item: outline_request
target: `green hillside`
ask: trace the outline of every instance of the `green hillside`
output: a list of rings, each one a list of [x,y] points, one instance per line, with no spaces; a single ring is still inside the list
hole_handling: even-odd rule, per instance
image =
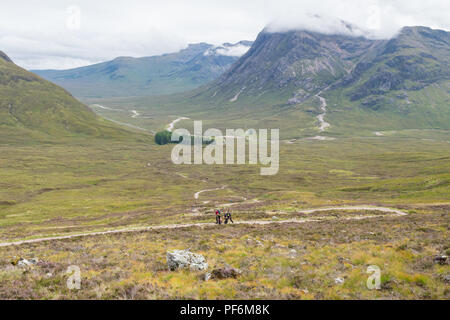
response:
[[[15,65],[4,53],[0,52],[0,136],[2,141],[26,141],[32,139],[40,139],[72,137],[80,136],[84,137],[117,138],[131,138],[131,133],[97,116],[87,107],[75,99],[63,89]]]

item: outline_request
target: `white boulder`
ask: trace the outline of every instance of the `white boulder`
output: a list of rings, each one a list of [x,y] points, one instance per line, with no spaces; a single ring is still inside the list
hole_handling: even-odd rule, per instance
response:
[[[167,252],[167,264],[170,270],[173,271],[180,269],[189,268],[187,269],[199,271],[208,269],[208,264],[203,256],[199,254],[192,253],[188,250],[174,250]]]

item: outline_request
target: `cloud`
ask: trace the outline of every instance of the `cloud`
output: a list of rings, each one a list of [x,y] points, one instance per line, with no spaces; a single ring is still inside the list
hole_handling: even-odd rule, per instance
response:
[[[239,43],[237,44],[231,44],[227,43],[220,46],[213,47],[207,50],[204,54],[205,56],[210,55],[218,55],[236,57],[240,57],[244,55],[250,48],[250,46]]]
[[[290,20],[285,18],[272,21],[266,28],[266,32],[284,32],[292,30],[305,30],[328,34],[341,34],[355,36],[376,37],[376,35],[368,29],[364,29],[360,27],[337,18],[323,15],[313,14],[302,14],[301,16],[297,15],[295,20]]]
[[[450,26],[450,21],[446,16],[450,9],[450,2],[435,0],[422,1],[418,0],[364,0],[349,0],[331,1],[301,0],[301,9],[295,6],[296,0],[284,0],[285,7],[272,7],[273,19],[268,25],[268,30],[272,32],[303,29],[331,34],[345,34],[358,36],[362,35],[370,38],[385,39],[392,38],[403,26],[415,26],[419,25],[448,30]],[[346,23],[352,25],[350,29]]]
[[[249,46],[241,45],[235,45],[237,46],[225,47],[221,48],[217,50],[217,53],[221,55],[239,57],[245,54],[250,48]]]
[[[284,30],[292,28],[307,28],[325,32],[348,32],[340,19],[359,27],[356,32],[379,38],[388,38],[404,25],[422,25],[449,30],[450,26],[448,15],[450,11],[450,2],[439,0],[338,0],[226,0],[163,0],[96,0],[52,0],[40,1],[16,0],[3,3],[0,13],[0,48],[19,64],[27,68],[55,68],[64,69],[112,59],[119,56],[146,56],[178,51],[190,43],[203,42],[219,45],[225,42],[235,43],[241,40],[254,40],[259,32],[268,25],[274,30]],[[239,52],[227,51],[237,55]]]

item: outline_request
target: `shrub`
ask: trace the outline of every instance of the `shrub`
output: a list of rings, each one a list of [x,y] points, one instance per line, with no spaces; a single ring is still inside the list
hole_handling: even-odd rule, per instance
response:
[[[155,136],[155,142],[159,145],[165,145],[171,143],[171,139],[172,133],[169,131],[165,130],[165,131],[158,132]]]

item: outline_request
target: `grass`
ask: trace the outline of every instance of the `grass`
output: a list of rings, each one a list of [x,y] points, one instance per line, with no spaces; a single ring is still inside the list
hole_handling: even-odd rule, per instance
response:
[[[211,221],[207,213],[212,212],[215,206],[229,201],[238,202],[244,197],[249,200],[258,198],[260,203],[244,202],[232,208],[238,213],[254,215],[253,212],[295,210],[305,208],[338,204],[377,204],[397,206],[419,203],[440,203],[449,198],[449,160],[450,150],[446,141],[431,141],[426,144],[413,139],[381,138],[356,139],[330,141],[307,141],[281,146],[279,174],[270,178],[261,176],[256,166],[176,166],[170,160],[171,146],[157,146],[153,142],[145,143],[134,141],[126,143],[107,140],[97,140],[59,144],[13,145],[3,144],[0,148],[0,239],[7,240],[89,230],[100,230],[121,227],[174,223]],[[198,200],[194,199],[194,192],[222,186],[227,188],[202,194]],[[199,207],[200,216],[192,211],[194,207]]]
[[[442,253],[446,245],[446,235],[441,228],[448,228],[445,213],[450,207],[439,207],[414,207],[415,211],[407,218],[381,218],[376,221],[343,221],[311,223],[307,225],[236,226],[180,229],[172,232],[157,231],[134,234],[95,237],[22,246],[17,248],[4,248],[0,250],[0,298],[71,299],[448,299],[450,292],[442,277],[450,271],[449,265],[444,266],[433,264],[433,255]],[[212,268],[229,265],[242,271],[242,275],[236,279],[203,281],[203,272],[193,272],[182,270],[172,272],[167,269],[165,262],[166,250],[187,248],[204,255]],[[82,287],[80,291],[69,291],[65,285],[67,278],[65,271],[69,265],[78,265],[82,271]],[[370,290],[366,288],[367,268],[371,265],[378,265],[381,270],[381,290]],[[11,266],[10,261],[14,256],[29,258],[38,256],[42,262],[28,270]],[[344,284],[335,284],[336,277],[344,278]]]
[[[446,130],[405,130],[379,137],[370,135],[340,136],[334,141],[297,140],[292,144],[281,142],[279,174],[269,177],[260,176],[258,166],[175,166],[170,160],[172,145],[158,146],[146,135],[134,133],[122,139],[86,139],[81,136],[55,138],[34,130],[39,140],[12,135],[5,126],[0,146],[0,242],[32,238],[141,226],[214,221],[213,210],[220,205],[232,203],[233,218],[238,221],[254,219],[268,220],[275,216],[281,219],[296,217],[299,209],[336,205],[369,204],[401,208],[409,212],[408,217],[345,221],[334,218],[351,214],[373,214],[373,212],[328,212],[329,219],[300,225],[238,226],[195,228],[93,237],[0,248],[0,298],[11,299],[166,299],[188,298],[205,299],[449,299],[448,285],[442,280],[449,272],[448,265],[435,265],[432,256],[448,252],[448,216],[450,192],[450,147]],[[166,250],[187,248],[205,255],[212,267],[228,264],[244,272],[238,279],[203,282],[201,273],[184,271],[168,272],[165,263]],[[169,112],[149,118],[129,118],[125,111],[117,120],[156,130],[175,119]],[[365,287],[367,266],[377,264],[382,270],[382,291],[372,291]],[[69,265],[80,265],[83,277],[82,291],[70,291],[65,287]],[[40,259],[42,263],[30,269],[11,266],[11,261],[18,257]],[[193,194],[201,190],[220,189],[203,193],[197,201]],[[335,284],[336,277],[344,277],[344,285]],[[297,253],[295,257],[289,256],[293,248]],[[188,121],[178,125],[191,125]]]
[[[121,140],[133,140],[145,138],[134,135],[120,127],[98,116],[87,107],[75,99],[65,90],[23,69],[11,62],[0,58],[0,143],[15,143],[19,142],[26,143],[64,140],[69,137],[76,138],[101,138]]]

